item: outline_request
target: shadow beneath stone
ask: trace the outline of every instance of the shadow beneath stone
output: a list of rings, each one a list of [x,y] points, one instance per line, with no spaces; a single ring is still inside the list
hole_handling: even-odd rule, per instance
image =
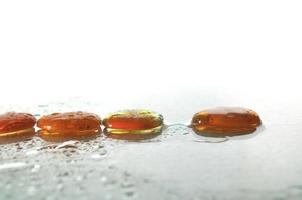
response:
[[[201,139],[201,141],[197,140],[196,142],[204,142],[215,143],[219,143],[224,142],[230,140],[243,140],[252,138],[256,136],[262,132],[266,129],[264,125],[262,125],[258,127],[257,128],[255,131],[246,133],[239,135],[229,134],[221,135],[209,133],[202,133],[194,131],[194,129],[191,129],[193,134],[195,138],[200,139]],[[190,126],[187,127],[191,128]]]

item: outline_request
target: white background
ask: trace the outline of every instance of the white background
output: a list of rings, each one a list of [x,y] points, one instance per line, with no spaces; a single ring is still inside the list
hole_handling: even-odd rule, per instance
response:
[[[103,103],[104,107],[120,109],[126,106],[144,106],[160,110],[160,104],[180,112],[185,107],[192,107],[192,111],[201,109],[190,105],[217,98],[230,100],[225,102],[214,102],[199,106],[210,106],[218,104],[237,104],[231,100],[245,97],[253,101],[242,101],[242,105],[253,108],[253,102],[279,100],[292,104],[301,100],[301,77],[300,70],[302,62],[302,1],[264,1],[176,1],[161,0],[157,1],[62,1],[10,1],[0,2],[0,74],[1,104],[35,104],[67,99],[78,96],[88,100]]]

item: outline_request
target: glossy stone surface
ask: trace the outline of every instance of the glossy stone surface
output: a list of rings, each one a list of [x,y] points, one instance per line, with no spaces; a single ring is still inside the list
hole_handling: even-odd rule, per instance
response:
[[[8,113],[2,114],[0,116],[0,144],[3,143],[8,143],[20,141],[24,140],[31,137],[35,134],[35,129],[33,128],[36,123],[36,120],[34,116],[30,114],[26,113],[6,112]]]
[[[101,119],[96,115],[92,113],[82,112],[77,112],[55,113],[50,115],[44,116],[39,119],[37,125],[41,129],[39,132],[39,136],[44,139],[50,141],[62,141],[72,139],[89,139],[95,137],[101,131],[100,127],[101,123]]]
[[[209,109],[196,113],[193,117],[191,124],[191,126],[196,133],[212,136],[219,136],[236,135],[247,134],[255,131],[257,127],[262,123],[257,113],[249,109],[237,107],[216,107],[218,108]]]
[[[20,113],[12,112],[8,112],[4,114],[1,114],[0,117],[0,134],[8,132],[11,132],[18,131],[26,129],[31,128],[35,125],[36,121],[35,117],[32,115],[28,113]]]
[[[138,109],[134,110],[128,110],[116,112],[109,115],[103,120],[103,124],[105,127],[104,133],[109,137],[120,139],[146,139],[157,135],[161,133],[163,126],[163,118],[161,115],[151,111],[145,110]]]

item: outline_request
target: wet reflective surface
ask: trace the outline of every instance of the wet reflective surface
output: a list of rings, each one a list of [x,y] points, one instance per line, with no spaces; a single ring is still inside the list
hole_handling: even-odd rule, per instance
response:
[[[289,116],[294,116],[296,120],[287,121],[275,114],[273,109],[266,112],[261,106],[256,110],[264,116],[265,127],[261,127],[251,135],[221,138],[204,137],[197,135],[185,125],[171,123],[163,129],[162,134],[154,138],[132,142],[112,139],[100,135],[95,139],[87,141],[74,140],[56,143],[45,141],[38,137],[20,142],[0,146],[0,199],[63,199],[170,199],[181,200],[185,199],[220,200],[246,199],[251,200],[266,199],[270,200],[301,199],[302,195],[301,173],[302,163],[300,158],[301,146],[298,142],[301,138],[301,129],[298,125],[301,114],[295,110],[283,110],[277,113]],[[81,101],[73,101],[73,105],[61,103],[55,103],[47,105],[13,108],[34,112],[37,116],[59,111],[71,110],[75,107],[92,111],[102,110],[101,106]],[[11,108],[2,108],[4,111]]]

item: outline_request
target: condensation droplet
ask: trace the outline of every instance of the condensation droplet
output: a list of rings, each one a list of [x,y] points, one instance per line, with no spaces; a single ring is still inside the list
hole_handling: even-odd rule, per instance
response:
[[[134,183],[130,182],[122,182],[121,185],[122,188],[130,188],[134,186]]]
[[[38,107],[43,107],[44,108],[49,106],[47,105],[38,105]]]
[[[107,177],[106,176],[102,176],[101,179],[102,182],[107,182]]]
[[[13,163],[5,163],[1,165],[0,166],[0,170],[15,169],[22,168],[27,166],[27,164],[22,162],[17,162]]]
[[[97,154],[92,154],[91,157],[93,159],[99,159],[103,157],[101,155],[96,153]]]
[[[40,165],[36,164],[35,164],[31,170],[31,172],[33,172],[34,173],[39,171],[40,169]]]
[[[39,153],[40,152],[36,149],[32,150],[30,150],[26,152],[26,155],[35,155]]]
[[[134,191],[130,190],[129,191],[125,191],[125,195],[129,197],[135,196],[133,195],[135,194]]]
[[[102,155],[102,156],[107,154],[107,150],[105,149],[103,149],[99,151],[99,154]]]
[[[61,144],[56,147],[55,148],[55,149],[70,148],[77,148],[77,144],[80,142],[75,140],[69,140],[71,141],[67,141]]]
[[[58,188],[56,189],[60,191],[64,188],[63,184],[58,184],[56,188]]]
[[[35,195],[35,194],[37,190],[34,186],[30,186],[27,190],[27,194],[28,196],[32,196]]]
[[[82,181],[83,180],[83,176],[77,176],[76,179],[78,181]]]
[[[216,137],[205,137],[198,139],[194,139],[193,142],[208,143],[220,143],[225,142],[229,140],[227,137],[218,137],[220,138]]]

